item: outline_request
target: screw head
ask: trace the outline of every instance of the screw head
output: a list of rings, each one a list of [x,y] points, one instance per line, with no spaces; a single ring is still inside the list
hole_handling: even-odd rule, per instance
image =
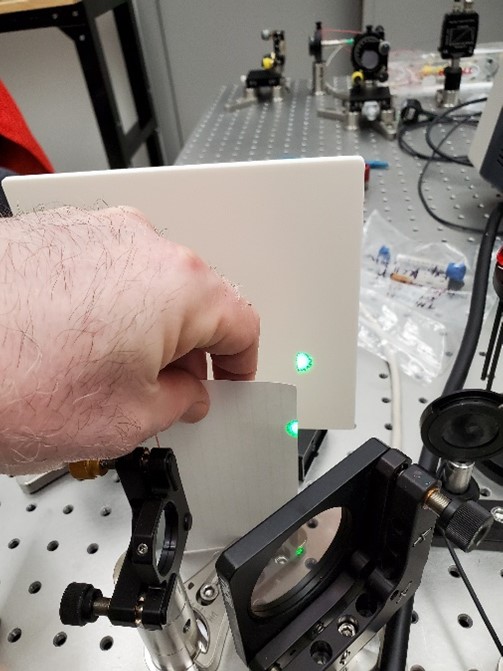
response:
[[[495,506],[497,507],[492,508],[491,513],[495,521],[499,523],[503,523],[503,507],[499,506]]]
[[[341,623],[338,627],[338,632],[342,635],[346,637],[354,637],[356,634],[356,628],[354,624],[348,621],[346,621]]]
[[[199,593],[201,600],[204,605],[207,605],[211,603],[217,598],[218,594],[218,587],[211,583],[205,583],[200,589]]]
[[[137,548],[137,554],[143,556],[147,554],[149,549],[147,544],[143,543],[140,543]]]
[[[274,560],[276,564],[280,565],[284,565],[288,564],[288,557],[285,555],[281,554],[277,556],[276,556]]]

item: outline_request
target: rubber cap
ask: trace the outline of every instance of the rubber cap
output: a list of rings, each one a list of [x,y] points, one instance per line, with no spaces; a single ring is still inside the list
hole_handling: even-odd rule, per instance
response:
[[[448,278],[459,282],[463,281],[466,273],[466,265],[463,263],[456,263],[452,262],[448,264],[446,271],[446,275]]]
[[[351,77],[353,84],[357,85],[362,83],[364,79],[364,76],[362,71],[361,70],[357,70],[352,73]]]
[[[101,590],[94,588],[92,584],[78,583],[75,582],[68,585],[64,592],[61,600],[59,612],[62,624],[77,626],[83,626],[88,623],[95,622],[99,617],[93,613],[93,605],[95,600],[103,596]]]

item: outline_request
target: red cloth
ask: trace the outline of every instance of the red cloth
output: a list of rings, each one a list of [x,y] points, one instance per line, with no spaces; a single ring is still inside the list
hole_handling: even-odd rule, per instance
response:
[[[34,174],[55,172],[48,158],[30,131],[19,108],[2,82],[0,80],[0,165],[20,174]]]

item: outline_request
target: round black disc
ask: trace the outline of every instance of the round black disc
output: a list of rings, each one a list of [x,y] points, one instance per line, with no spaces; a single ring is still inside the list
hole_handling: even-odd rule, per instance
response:
[[[439,398],[426,407],[420,418],[421,437],[425,446],[436,456],[453,461],[475,461],[493,456],[503,450],[503,396],[495,392],[480,390],[463,390]]]

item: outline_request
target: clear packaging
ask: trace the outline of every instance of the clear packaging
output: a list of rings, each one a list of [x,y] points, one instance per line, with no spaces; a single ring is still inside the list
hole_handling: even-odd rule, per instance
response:
[[[383,341],[395,352],[401,369],[406,374],[427,383],[445,371],[452,362],[452,356],[457,352],[465,327],[470,301],[476,246],[473,246],[473,255],[471,259],[448,243],[418,243],[397,230],[375,210],[365,225],[363,241],[360,304],[359,345],[384,358]],[[493,302],[489,297],[486,311]]]
[[[434,94],[437,89],[444,87],[444,69],[450,62],[441,58],[438,52],[425,53],[420,51],[391,50],[388,69],[389,73],[389,85],[393,94],[410,97]],[[503,61],[503,42],[478,44],[472,57],[463,58],[460,63],[463,70],[462,87],[464,93],[476,93],[493,81],[497,72]]]

